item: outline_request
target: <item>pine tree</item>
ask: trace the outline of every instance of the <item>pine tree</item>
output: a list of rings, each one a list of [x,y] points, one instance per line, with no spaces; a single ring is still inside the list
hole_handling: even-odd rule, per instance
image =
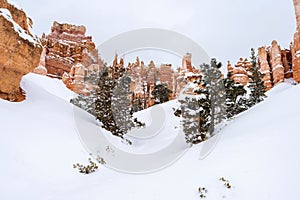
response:
[[[114,135],[118,136],[116,123],[114,119],[111,107],[112,90],[114,86],[114,80],[109,76],[108,69],[107,67],[104,67],[100,76],[98,86],[99,86],[99,90],[97,93],[97,98],[95,104],[95,109],[96,119],[100,120],[103,124],[102,127],[109,131]]]
[[[199,102],[195,95],[184,95],[184,99],[178,99],[181,104],[181,111],[182,117],[181,122],[185,136],[186,142],[192,144],[196,144],[201,142],[202,140],[201,134],[199,131],[199,119],[201,107]]]
[[[198,102],[201,108],[199,114],[198,127],[198,131],[200,134],[202,142],[203,141],[211,136],[209,132],[211,125],[211,102],[210,95],[208,89],[208,88],[203,87],[199,89],[198,88],[197,93],[201,95],[199,95]]]
[[[223,121],[226,117],[226,109],[225,105],[226,95],[224,85],[224,81],[220,69],[222,65],[221,63],[216,61],[216,59],[212,59],[211,61],[211,65],[206,64],[202,64],[200,67],[202,75],[203,73],[202,84],[204,86],[207,91],[209,95],[210,106],[211,111],[210,112],[211,117],[210,126],[208,131],[210,135],[213,135],[214,130],[215,126]]]
[[[211,60],[211,65],[203,64],[200,66],[202,75],[201,79],[195,82],[196,86],[194,90],[195,95],[189,95],[185,98],[178,100],[181,104],[182,121],[183,131],[184,131],[187,143],[197,144],[198,143],[205,140],[210,137],[214,134],[214,127],[224,119],[226,118],[225,102],[226,92],[225,94],[224,82],[221,71],[220,72],[221,63],[216,63],[218,62],[214,59]]]
[[[125,74],[120,67],[121,73],[117,72],[116,68],[110,67],[105,67],[102,71],[101,75],[99,79],[97,97],[95,104],[95,110],[96,118],[102,122],[102,127],[109,131],[114,135],[123,138],[124,134],[128,133],[129,130],[133,127],[138,127],[145,126],[145,124],[132,117],[132,113],[130,107],[130,85],[131,81],[130,77]],[[116,73],[118,75],[122,74],[122,77],[115,77]]]
[[[117,128],[117,133],[119,137],[123,138],[123,135],[127,133],[134,125],[132,117],[132,115],[130,107],[130,99],[129,97],[131,94],[130,88],[131,78],[126,74],[120,78],[117,82],[113,90],[112,102],[111,107],[113,113],[114,121],[116,122]]]
[[[141,97],[140,96],[136,97],[135,97],[133,93],[132,102],[132,110],[131,108],[132,112],[132,113],[137,112],[144,109],[143,106],[143,101]]]
[[[251,63],[252,65],[250,70],[251,74],[249,77],[251,80],[248,87],[249,87],[250,91],[251,92],[249,97],[248,104],[250,107],[262,101],[263,101],[266,96],[265,94],[266,90],[266,86],[264,84],[263,80],[264,74],[263,74],[259,71],[259,67],[257,63],[257,58],[255,54],[255,51],[252,47],[251,52]]]
[[[231,73],[229,72],[224,80],[224,84],[226,95],[226,110],[227,118],[230,118],[246,110],[247,108],[247,102],[245,97],[246,91],[244,88],[245,87],[241,84],[233,82],[235,81],[231,78]]]
[[[70,100],[70,104],[71,103],[80,108],[84,110],[93,115],[95,115],[95,100],[96,96],[92,94],[88,96],[86,96],[81,94],[77,95],[77,96]]]
[[[163,103],[169,101],[169,97],[172,92],[168,87],[166,84],[156,84],[152,92],[151,93],[154,97],[156,105],[157,104]]]
[[[202,78],[196,82],[190,89],[188,84],[185,92],[193,89],[194,94],[189,94],[189,92],[179,99],[179,101],[181,104],[181,109],[180,107],[182,119],[181,121],[185,138],[187,143],[195,144],[199,143],[203,141],[209,137],[208,131],[210,126],[211,118],[211,108],[210,95],[207,88],[203,87],[204,83]]]

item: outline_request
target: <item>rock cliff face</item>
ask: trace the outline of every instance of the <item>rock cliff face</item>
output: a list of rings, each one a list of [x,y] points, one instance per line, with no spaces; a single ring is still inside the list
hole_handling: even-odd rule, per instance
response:
[[[292,55],[292,50],[288,49],[285,49],[281,51],[282,63],[284,68],[285,78],[291,78],[293,77],[292,62],[293,62]]]
[[[291,50],[287,49],[285,49],[281,50],[280,46],[278,45],[277,41],[274,40],[271,45],[267,47],[263,46],[258,49],[258,62],[260,66],[260,71],[265,74],[265,76],[263,80],[265,81],[265,85],[267,88],[267,90],[271,89],[271,88],[279,83],[283,82],[285,78],[291,78],[293,77],[292,68],[292,61]]]
[[[269,62],[269,54],[266,48],[267,47],[260,47],[258,50],[258,63],[260,66],[260,71],[265,75],[263,79],[265,87],[266,85],[266,90],[270,90],[273,86],[273,79],[271,69]]]
[[[33,72],[41,75],[45,75],[49,74],[47,72],[45,60],[46,53],[46,49],[44,46],[42,52],[40,59],[40,61],[38,67],[36,67],[33,71]]]
[[[236,83],[240,83],[244,85],[245,87],[250,80],[248,76],[249,76],[249,70],[251,66],[251,63],[246,59],[240,58],[240,59],[235,66],[232,66],[230,62],[228,62],[227,69],[230,74],[231,72],[231,77]]]
[[[192,61],[192,55],[191,53],[187,53],[187,54],[183,56],[182,63],[182,69],[186,70],[187,71],[191,71],[193,70]]]
[[[32,71],[36,67],[38,66],[40,59],[40,55],[42,51],[42,48],[39,41],[36,36],[34,36],[31,30],[32,24],[32,20],[26,16],[25,12],[16,8],[16,7],[10,4],[5,0],[0,0],[0,50],[1,54],[0,59],[0,98],[11,101],[21,101],[25,99],[25,96],[20,87],[20,83],[22,76]]]
[[[71,67],[71,71],[68,73],[65,72],[63,75],[62,80],[66,86],[68,88],[78,94],[89,95],[94,91],[95,91],[97,87],[97,83],[93,83],[89,81],[89,76],[90,78],[91,74],[95,73],[99,74],[100,70],[100,68],[98,64],[92,64],[87,67],[80,63],[77,63]]]
[[[126,67],[127,73],[131,76],[132,80],[132,81],[130,89],[134,94],[135,98],[141,98],[143,102],[146,97],[147,103],[146,107],[153,105],[154,101],[151,97],[151,93],[156,83],[159,82],[163,84],[167,84],[168,88],[172,91],[174,90],[174,81],[175,73],[170,64],[162,64],[159,66],[155,66],[155,64],[152,60],[149,64],[150,65],[145,65],[143,61],[141,62],[140,63],[139,58],[137,58],[135,63],[131,64],[129,64],[127,68]]]
[[[45,66],[47,70],[48,75],[53,77],[62,78],[64,72],[69,73],[73,65],[80,63],[84,66],[87,67],[93,64],[98,64],[98,53],[92,40],[92,36],[85,36],[86,30],[85,26],[79,26],[67,24],[61,24],[55,21],[51,29],[51,33],[47,36],[43,35],[42,40],[44,46],[46,50],[45,61]]]
[[[291,48],[292,50],[293,68],[292,67],[293,73],[293,77],[296,82],[300,83],[300,0],[293,0],[294,4],[295,13],[296,17],[296,31],[294,35],[294,40]]]
[[[273,83],[275,85],[279,83],[284,81],[284,68],[282,62],[282,58],[281,53],[282,53],[279,45],[278,44],[276,40],[272,41],[272,44],[269,51],[271,68],[272,69]]]

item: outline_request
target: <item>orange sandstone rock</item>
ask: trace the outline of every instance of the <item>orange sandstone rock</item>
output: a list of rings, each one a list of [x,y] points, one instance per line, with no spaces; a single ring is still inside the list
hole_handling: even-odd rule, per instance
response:
[[[25,96],[20,87],[20,82],[23,76],[24,75],[32,71],[36,67],[38,66],[40,59],[40,55],[42,51],[42,48],[38,39],[31,33],[32,20],[26,16],[25,12],[6,2],[6,0],[0,0],[0,50],[1,54],[0,59],[0,98],[2,98],[11,101],[21,101],[25,99]]]

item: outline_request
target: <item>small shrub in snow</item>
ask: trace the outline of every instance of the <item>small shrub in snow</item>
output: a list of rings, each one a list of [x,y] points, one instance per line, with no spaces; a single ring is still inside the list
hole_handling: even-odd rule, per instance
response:
[[[105,160],[103,160],[105,159],[99,156],[97,156],[96,160],[101,164],[103,165],[106,164]]]
[[[223,182],[225,187],[229,189],[233,187],[232,186],[229,181],[230,180],[227,180],[223,177],[222,176],[219,180]]]
[[[208,191],[205,187],[199,187],[198,190],[199,194],[200,193],[199,197],[200,195],[200,198],[206,198],[206,195]]]
[[[83,165],[78,163],[74,164],[73,163],[73,168],[77,168],[78,169],[80,173],[87,174],[89,174],[95,172],[98,168],[97,164],[90,159],[92,158],[89,158],[89,160],[90,164],[86,166]]]

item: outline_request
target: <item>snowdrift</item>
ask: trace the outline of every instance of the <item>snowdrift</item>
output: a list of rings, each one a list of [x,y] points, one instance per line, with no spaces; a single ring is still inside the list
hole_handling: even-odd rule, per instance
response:
[[[268,98],[263,102],[238,116],[229,122],[221,131],[221,138],[209,156],[202,160],[198,159],[202,144],[193,147],[175,163],[169,167],[155,173],[139,175],[120,173],[103,166],[95,173],[88,175],[79,174],[71,165],[77,162],[87,165],[88,153],[81,143],[75,127],[73,112],[73,107],[68,101],[74,95],[64,85],[61,81],[34,74],[29,74],[23,77],[22,86],[27,95],[27,100],[18,104],[0,100],[0,155],[1,160],[0,169],[0,199],[7,200],[64,200],[69,199],[76,200],[113,199],[134,200],[199,199],[198,187],[205,187],[208,191],[205,198],[209,200],[224,199],[237,200],[270,199],[274,200],[291,199],[298,199],[300,195],[298,184],[300,177],[300,147],[299,143],[300,139],[299,123],[300,115],[300,85],[294,86],[284,83],[277,86],[268,93]],[[137,150],[149,151],[164,145],[166,141],[172,139],[172,129],[166,128],[165,133],[157,141],[153,142],[154,147],[147,147],[147,143],[139,143]],[[233,188],[227,189],[218,178],[223,177],[228,179]],[[172,111],[175,102],[165,104],[166,109]]]

